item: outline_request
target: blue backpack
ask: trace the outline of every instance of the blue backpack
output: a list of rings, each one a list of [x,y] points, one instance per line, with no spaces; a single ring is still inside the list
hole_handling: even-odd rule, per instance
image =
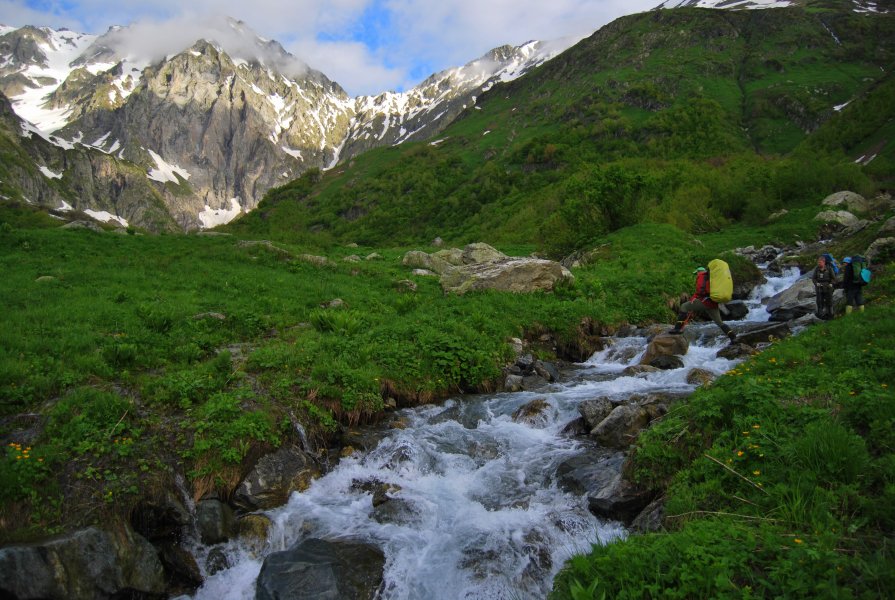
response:
[[[835,275],[839,275],[840,271],[840,266],[832,255],[828,253],[820,255],[825,259],[827,267],[830,267]]]
[[[851,263],[853,271],[852,282],[853,284],[861,286],[867,285],[871,280],[872,274],[868,267],[867,259],[859,255],[857,255],[852,257]]]

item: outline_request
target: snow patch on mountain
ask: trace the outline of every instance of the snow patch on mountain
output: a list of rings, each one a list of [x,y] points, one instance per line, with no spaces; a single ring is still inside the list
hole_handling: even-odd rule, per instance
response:
[[[188,180],[191,176],[189,172],[179,166],[171,164],[163,160],[156,152],[146,149],[156,164],[157,168],[150,169],[147,176],[151,179],[162,183],[166,182],[179,183],[177,176],[178,175],[184,180]]]
[[[213,209],[209,206],[205,205],[204,210],[198,214],[198,218],[202,229],[210,228],[228,223],[238,216],[242,211],[238,198],[232,198],[230,201],[230,208]]]
[[[128,221],[122,217],[112,214],[107,211],[97,211],[89,209],[86,209],[82,212],[97,220],[106,223],[114,221],[124,227],[128,227]]]
[[[40,28],[47,35],[47,41],[41,40],[37,45],[46,58],[45,64],[28,64],[20,71],[30,82],[31,86],[21,94],[10,98],[14,109],[19,116],[35,125],[40,130],[47,133],[53,132],[66,124],[68,115],[71,111],[69,107],[58,108],[46,107],[46,100],[65,80],[72,70],[71,65],[92,42],[96,36],[76,33],[65,29],[57,31],[50,28]]]
[[[46,177],[50,179],[62,179],[62,173],[56,173],[44,166],[40,166],[39,169],[42,174]]]

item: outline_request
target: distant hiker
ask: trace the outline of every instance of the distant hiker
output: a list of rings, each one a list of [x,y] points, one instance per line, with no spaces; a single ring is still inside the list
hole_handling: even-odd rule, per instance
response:
[[[860,312],[864,310],[863,288],[869,280],[869,271],[866,267],[866,261],[863,257],[858,256],[854,257],[845,257],[843,260],[844,265],[842,287],[844,288],[846,296],[846,314],[850,314],[856,306]]]
[[[817,261],[817,265],[812,275],[812,280],[815,286],[816,298],[816,317],[823,319],[828,320],[833,318],[832,305],[833,289],[836,282],[836,276],[832,267],[827,266],[827,260],[825,256],[820,256]]]
[[[699,267],[692,273],[696,275],[695,286],[695,292],[688,302],[683,303],[674,328],[668,332],[674,334],[680,334],[688,322],[692,312],[700,313],[708,316],[727,335],[731,342],[736,342],[736,334],[722,321],[718,302],[712,299],[711,289],[710,274],[705,268]],[[729,267],[726,275],[729,279]]]

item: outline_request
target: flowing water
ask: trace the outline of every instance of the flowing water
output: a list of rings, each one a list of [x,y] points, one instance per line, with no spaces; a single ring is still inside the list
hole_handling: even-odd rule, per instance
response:
[[[304,492],[293,494],[287,505],[267,513],[274,523],[266,549],[260,555],[234,541],[222,547],[232,566],[209,577],[194,597],[198,600],[254,599],[255,582],[266,554],[284,549],[305,538],[362,540],[378,546],[386,555],[384,599],[531,599],[547,597],[556,573],[570,556],[589,551],[592,544],[610,542],[627,535],[620,523],[604,521],[589,513],[586,496],[566,492],[557,484],[556,471],[560,464],[582,453],[586,442],[563,435],[563,429],[579,416],[577,406],[584,400],[602,396],[617,397],[653,392],[687,393],[695,387],[685,381],[690,368],[698,367],[721,375],[735,363],[714,356],[727,340],[712,323],[693,323],[688,328],[688,336],[694,339],[684,360],[685,368],[631,377],[621,375],[625,367],[636,363],[648,344],[645,337],[614,338],[608,346],[566,374],[562,382],[548,385],[539,391],[468,396],[397,413],[407,428],[390,430],[374,450],[346,458]],[[749,302],[750,311],[742,323],[768,320],[760,300],[792,285],[798,273],[792,271],[757,288]],[[538,397],[546,400],[548,407],[536,425],[513,422],[514,411]],[[374,508],[366,481],[390,486],[387,515]],[[204,568],[209,548],[196,547],[199,562]]]

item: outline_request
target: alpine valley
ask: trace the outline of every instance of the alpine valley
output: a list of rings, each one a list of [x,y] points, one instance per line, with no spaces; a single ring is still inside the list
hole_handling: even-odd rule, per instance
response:
[[[0,27],[0,571],[0,600],[361,598],[390,599],[890,598],[895,579],[895,0],[668,0],[653,10],[616,19],[583,39],[502,46],[463,66],[436,73],[409,91],[352,98],[334,81],[235,19],[219,19],[192,32],[158,30],[153,42],[133,24],[97,36],[37,27]],[[726,263],[734,286],[721,326],[683,311],[700,267]],[[822,257],[845,264],[836,286],[814,279]],[[833,295],[824,313],[815,301],[821,285]]]

